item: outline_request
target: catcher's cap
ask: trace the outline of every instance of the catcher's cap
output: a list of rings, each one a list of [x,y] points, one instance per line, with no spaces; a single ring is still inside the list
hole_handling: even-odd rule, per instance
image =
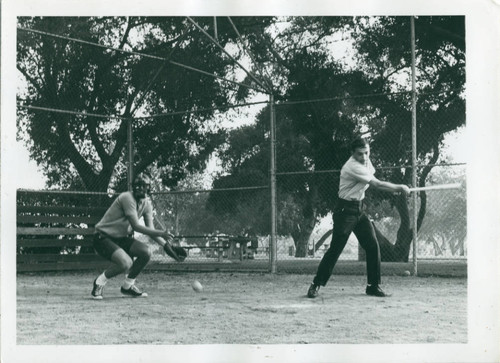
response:
[[[149,193],[149,188],[151,184],[151,180],[147,175],[143,174],[138,174],[134,179],[132,183],[132,186],[134,190],[138,187],[142,186],[146,186],[148,187],[148,191]]]
[[[133,185],[149,185],[151,184],[151,180],[147,175],[143,174],[140,174],[136,176],[133,181]]]

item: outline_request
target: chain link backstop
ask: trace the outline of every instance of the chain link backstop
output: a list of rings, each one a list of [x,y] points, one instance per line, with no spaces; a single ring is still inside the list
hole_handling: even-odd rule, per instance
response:
[[[206,188],[183,186],[170,189],[161,186],[161,172],[151,196],[155,209],[157,227],[170,229],[177,238],[175,242],[189,249],[190,261],[222,264],[269,270],[286,271],[291,268],[299,272],[313,272],[331,242],[332,213],[337,197],[340,169],[349,156],[348,141],[355,134],[363,134],[372,139],[372,157],[379,179],[411,185],[414,168],[419,186],[454,183],[460,183],[461,188],[419,192],[416,206],[410,198],[368,190],[365,211],[373,222],[379,238],[383,263],[416,264],[418,260],[453,260],[467,262],[467,217],[465,179],[465,165],[450,162],[443,141],[446,134],[462,127],[465,111],[458,107],[449,107],[459,92],[451,83],[438,93],[428,89],[422,94],[400,91],[367,95],[345,93],[341,96],[325,99],[319,90],[312,91],[307,99],[275,100],[271,94],[262,114],[269,115],[271,122],[257,129],[248,128],[246,132],[254,132],[257,138],[251,151],[242,149],[241,163],[259,153],[262,157],[254,162],[253,170],[266,169],[252,174],[218,176],[224,181]],[[105,191],[115,193],[129,189],[134,165],[145,161],[137,159],[139,154],[147,156],[149,149],[148,141],[155,132],[167,133],[172,122],[184,128],[182,109],[170,115],[134,117],[132,112],[127,118],[127,130],[122,117],[66,110],[64,104],[75,104],[74,100],[58,100],[52,104],[42,103],[41,98],[26,99],[20,93],[18,112],[18,134],[29,135],[28,147],[36,155],[44,152],[42,145],[58,143],[57,133],[69,131],[73,138],[61,143],[56,155],[46,154],[46,163],[58,162],[49,176],[50,182],[67,191]],[[29,42],[35,50],[41,41],[62,44],[71,43],[73,52],[89,57],[88,48],[97,47],[95,43],[35,31],[37,39],[22,36],[27,30],[20,29],[20,42]],[[116,164],[100,163],[98,158],[90,140],[97,135],[87,135],[87,126],[96,123],[105,147],[127,150],[104,160],[119,159]],[[364,255],[353,235],[341,256],[341,261],[349,261],[347,272],[357,272],[363,263]],[[123,51],[121,68],[136,64],[143,54]],[[78,153],[94,168],[71,164],[67,155]],[[152,244],[155,262],[168,263],[168,259],[158,247]],[[161,155],[188,150],[190,146],[179,143],[176,148],[161,150]],[[110,48],[99,44],[103,59],[107,59]],[[73,85],[75,89],[70,98],[80,98],[79,85]],[[163,166],[152,164],[151,169],[168,167],[168,157],[164,157]],[[150,59],[159,68],[165,58]],[[412,135],[412,122],[416,118],[418,127]],[[228,142],[237,143],[244,139],[235,137]],[[24,194],[18,206],[30,199]],[[418,238],[415,242],[412,233],[416,226]],[[108,74],[108,82],[114,82],[115,76]],[[417,139],[417,146],[412,146],[412,137]],[[97,66],[86,71],[98,72]],[[317,126],[318,119],[322,121],[322,128]],[[64,175],[80,177],[64,179]]]

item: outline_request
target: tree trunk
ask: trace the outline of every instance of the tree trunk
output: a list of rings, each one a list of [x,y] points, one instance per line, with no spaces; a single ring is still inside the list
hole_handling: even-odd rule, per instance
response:
[[[395,205],[399,213],[401,222],[398,231],[396,240],[394,244],[389,241],[376,226],[373,222],[372,222],[379,245],[381,256],[381,261],[386,262],[408,262],[409,258],[409,253],[413,237],[413,233],[410,227],[410,221],[409,210],[406,198],[404,195],[396,196]],[[366,258],[363,248],[359,247],[358,259],[363,262]]]
[[[308,253],[308,243],[311,235],[317,222],[317,211],[315,207],[317,205],[318,197],[318,192],[317,185],[314,178],[310,182],[310,189],[307,195],[307,202],[304,208],[302,221],[292,233],[292,239],[293,237],[296,251],[295,253],[295,257],[306,257]]]
[[[396,240],[393,251],[389,249],[384,251],[384,257],[383,261],[408,262],[410,248],[413,237],[413,231],[410,227],[410,215],[406,195],[400,195],[396,197],[396,207],[399,213],[401,222],[400,227],[398,231]]]
[[[303,221],[302,225],[298,229],[292,233],[292,239],[293,237],[296,252],[295,253],[295,257],[303,258],[307,256],[308,248],[308,243],[311,235],[316,224],[316,217],[315,212],[313,215]]]
[[[301,233],[298,239],[293,241],[296,247],[295,257],[297,257],[302,258],[307,256],[308,247],[307,249],[307,247],[310,233],[308,237],[305,233]]]

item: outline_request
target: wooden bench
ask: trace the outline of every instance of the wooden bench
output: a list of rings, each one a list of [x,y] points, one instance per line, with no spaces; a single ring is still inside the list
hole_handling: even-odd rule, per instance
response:
[[[72,195],[53,192],[47,192],[17,191],[17,272],[29,271],[70,270],[100,268],[109,264],[106,260],[96,254],[92,245],[94,226],[104,214],[113,199],[105,195]]]

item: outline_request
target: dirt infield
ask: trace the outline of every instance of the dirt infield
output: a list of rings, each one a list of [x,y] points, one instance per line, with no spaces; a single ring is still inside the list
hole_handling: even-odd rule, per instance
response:
[[[99,301],[90,300],[91,285],[96,273],[71,273],[19,274],[17,278],[17,345],[88,344],[166,344],[301,344],[318,343],[325,344],[348,343],[384,344],[389,343],[465,343],[467,339],[467,321],[466,278],[422,278],[391,276],[384,279],[384,288],[394,294],[389,298],[375,298],[364,295],[365,278],[361,276],[333,276],[328,286],[321,289],[319,298],[313,300],[306,298],[305,294],[311,277],[306,275],[278,275],[251,273],[185,273],[147,272],[140,276],[137,284],[150,294],[147,298],[123,298],[119,291],[121,278],[112,279],[105,288],[105,300]],[[190,284],[195,278],[205,286],[202,293],[193,292]]]

